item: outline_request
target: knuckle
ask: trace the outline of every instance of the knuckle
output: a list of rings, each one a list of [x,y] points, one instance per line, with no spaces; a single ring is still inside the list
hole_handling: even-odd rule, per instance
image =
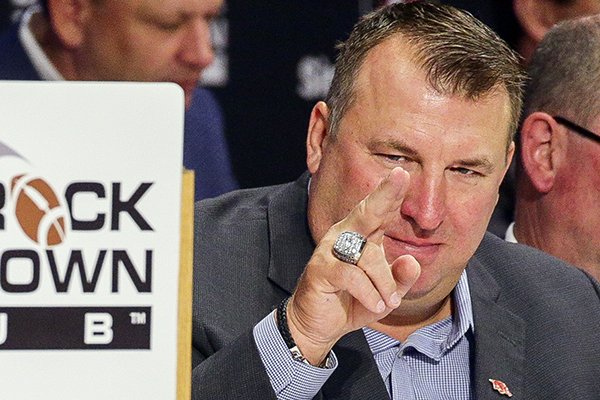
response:
[[[311,258],[310,262],[309,260],[309,265],[313,265],[317,266],[318,265],[322,265],[326,263],[326,258],[324,252],[320,251],[316,251]]]
[[[383,276],[387,276],[386,268],[388,268],[388,265],[384,255],[379,247],[371,242],[368,242],[363,250],[359,263],[360,268],[364,270],[368,275],[374,277]]]
[[[343,268],[345,277],[348,287],[360,287],[363,283],[363,272],[357,268],[351,266]]]
[[[369,242],[367,242],[362,252],[359,262],[359,264],[364,271],[370,271],[374,269],[376,262],[377,258],[376,246]]]
[[[376,304],[380,299],[381,298],[379,293],[376,288],[372,286],[368,291],[366,294],[366,298],[373,304]]]
[[[366,215],[368,211],[368,209],[369,197],[366,197],[366,198],[359,202],[357,206],[357,211],[359,215]]]

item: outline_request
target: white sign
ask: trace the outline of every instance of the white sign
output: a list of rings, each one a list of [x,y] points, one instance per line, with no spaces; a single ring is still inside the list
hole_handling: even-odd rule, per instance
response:
[[[176,399],[177,321],[184,99],[182,90],[174,84],[125,83],[0,82],[0,399]]]

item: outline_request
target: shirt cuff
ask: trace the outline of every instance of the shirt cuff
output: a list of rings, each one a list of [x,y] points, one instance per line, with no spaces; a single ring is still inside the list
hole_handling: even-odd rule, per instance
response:
[[[338,361],[332,350],[328,356],[331,357],[330,368],[319,368],[293,359],[290,351],[285,344],[277,328],[273,311],[254,327],[253,334],[261,359],[264,364],[272,386],[278,400],[293,400],[312,399],[318,392],[337,367]]]

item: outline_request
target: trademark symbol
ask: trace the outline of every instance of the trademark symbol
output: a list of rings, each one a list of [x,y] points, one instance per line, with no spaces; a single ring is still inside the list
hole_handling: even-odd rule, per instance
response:
[[[131,312],[129,313],[130,319],[130,321],[132,325],[145,325],[146,323],[146,313],[144,312]]]

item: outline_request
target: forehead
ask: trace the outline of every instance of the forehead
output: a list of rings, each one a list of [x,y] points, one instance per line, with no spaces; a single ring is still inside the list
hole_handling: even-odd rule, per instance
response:
[[[389,79],[398,76],[414,76],[423,77],[428,87],[436,89],[444,94],[471,97],[471,92],[477,97],[479,92],[483,97],[496,91],[506,91],[506,88],[491,87],[488,91],[493,76],[500,75],[500,72],[493,73],[489,71],[476,72],[479,64],[469,59],[463,63],[461,58],[457,55],[460,51],[455,51],[447,57],[443,54],[431,56],[425,56],[426,49],[430,47],[427,43],[420,44],[413,38],[407,38],[401,33],[396,33],[376,45],[368,51],[358,68],[357,77],[357,86],[378,83],[394,82]],[[468,48],[462,48],[462,52],[469,51]],[[436,49],[440,49],[436,44]]]
[[[462,140],[468,137],[475,138],[478,142],[487,141],[501,144],[500,148],[505,149],[508,141],[511,117],[509,96],[505,89],[495,89],[475,100],[456,95],[441,94],[431,87],[425,74],[415,62],[411,48],[399,37],[391,37],[375,47],[368,52],[358,73],[354,90],[354,101],[351,107],[355,114],[360,113],[362,121],[369,121],[370,127],[376,127],[381,132],[436,132],[439,140]],[[369,131],[369,127],[361,126],[360,132]],[[355,118],[352,123],[364,124]]]

